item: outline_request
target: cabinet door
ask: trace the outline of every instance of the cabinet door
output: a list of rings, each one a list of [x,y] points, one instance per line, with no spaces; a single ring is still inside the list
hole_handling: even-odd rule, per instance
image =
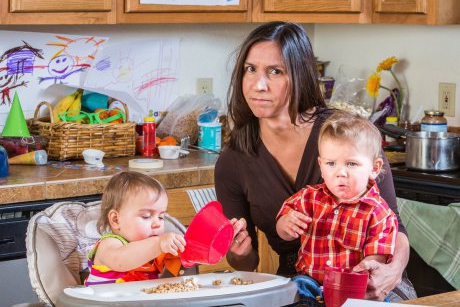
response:
[[[376,0],[375,7],[375,12],[384,13],[414,13],[427,14],[427,0],[402,0],[404,1],[398,0]]]
[[[364,23],[369,21],[371,4],[369,0],[253,0],[253,21],[262,21],[285,20],[293,21],[297,22],[320,23],[324,22],[329,23]]]
[[[219,6],[189,5],[141,4],[139,0],[125,0],[124,7],[120,5],[117,10],[117,21],[120,23],[215,23],[238,22],[250,22],[250,8],[248,4],[250,0],[239,0],[239,5]]]
[[[428,25],[449,24],[460,24],[460,1],[456,0],[374,0],[374,9],[372,19],[373,23],[411,24],[424,24]]]
[[[0,3],[0,24],[41,24],[111,24],[115,23],[116,17],[115,5],[117,0],[8,0],[2,0]]]
[[[10,12],[86,12],[105,11],[109,11],[112,9],[111,4],[111,0],[65,0],[67,1],[59,0],[10,0]]]

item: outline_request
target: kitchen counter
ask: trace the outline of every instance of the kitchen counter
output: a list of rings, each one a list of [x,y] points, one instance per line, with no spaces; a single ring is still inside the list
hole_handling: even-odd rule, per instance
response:
[[[101,194],[109,179],[117,172],[129,170],[128,164],[130,159],[143,157],[131,157],[109,158],[103,160],[105,167],[101,169],[88,165],[82,160],[60,162],[50,161],[46,166],[18,165],[10,165],[10,176],[0,179],[0,205],[24,202],[48,200]],[[164,160],[164,168],[148,170],[130,169],[146,173],[163,183],[167,189],[214,184],[214,166],[218,156],[214,154],[195,151],[190,153],[187,157],[174,160]]]
[[[417,299],[404,301],[398,303],[403,304],[422,305],[429,306],[455,307],[460,306],[460,290],[456,290],[458,291],[453,291],[435,295],[418,298]]]

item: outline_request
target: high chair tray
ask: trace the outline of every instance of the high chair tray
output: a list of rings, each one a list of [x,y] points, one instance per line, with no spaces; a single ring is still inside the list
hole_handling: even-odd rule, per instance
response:
[[[56,305],[65,307],[88,306],[109,306],[115,303],[125,306],[223,306],[283,306],[297,302],[297,286],[288,278],[275,275],[251,272],[236,271],[231,273],[215,273],[186,276],[143,281],[114,284],[98,285],[87,287],[71,287],[65,289],[59,298]],[[166,284],[182,283],[191,278],[198,285],[198,289],[186,292],[160,293],[145,293],[141,289],[151,289]],[[246,284],[235,284],[231,282],[233,278],[238,278]]]

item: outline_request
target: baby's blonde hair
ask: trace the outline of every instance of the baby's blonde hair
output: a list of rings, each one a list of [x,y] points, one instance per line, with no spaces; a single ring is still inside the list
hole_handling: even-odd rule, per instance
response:
[[[136,194],[143,190],[147,190],[155,192],[158,195],[155,201],[159,199],[162,193],[166,193],[164,186],[158,181],[142,173],[131,171],[127,171],[116,174],[112,177],[105,188],[102,197],[101,214],[97,223],[97,227],[100,233],[104,233],[109,227],[108,213],[113,209],[118,211],[124,205],[129,205],[127,202],[131,196]]]
[[[381,146],[382,140],[381,135],[376,126],[369,121],[369,120],[358,115],[343,111],[335,111],[335,113],[328,118],[323,124],[319,134],[318,145],[325,139],[331,139],[335,140],[346,141],[356,148],[366,151],[373,160],[381,157]]]

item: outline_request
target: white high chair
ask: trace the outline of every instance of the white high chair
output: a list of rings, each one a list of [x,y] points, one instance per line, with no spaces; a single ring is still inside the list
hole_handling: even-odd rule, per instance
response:
[[[61,292],[65,288],[77,285],[81,285],[87,273],[87,254],[91,247],[101,236],[97,230],[96,224],[100,213],[100,201],[90,203],[74,202],[62,202],[54,204],[31,218],[28,225],[26,240],[28,269],[31,284],[39,299],[45,306],[54,306]],[[178,220],[166,214],[165,219],[165,230],[184,234],[186,229]],[[185,269],[185,275],[199,274],[197,268]],[[37,306],[36,303],[30,306]]]

